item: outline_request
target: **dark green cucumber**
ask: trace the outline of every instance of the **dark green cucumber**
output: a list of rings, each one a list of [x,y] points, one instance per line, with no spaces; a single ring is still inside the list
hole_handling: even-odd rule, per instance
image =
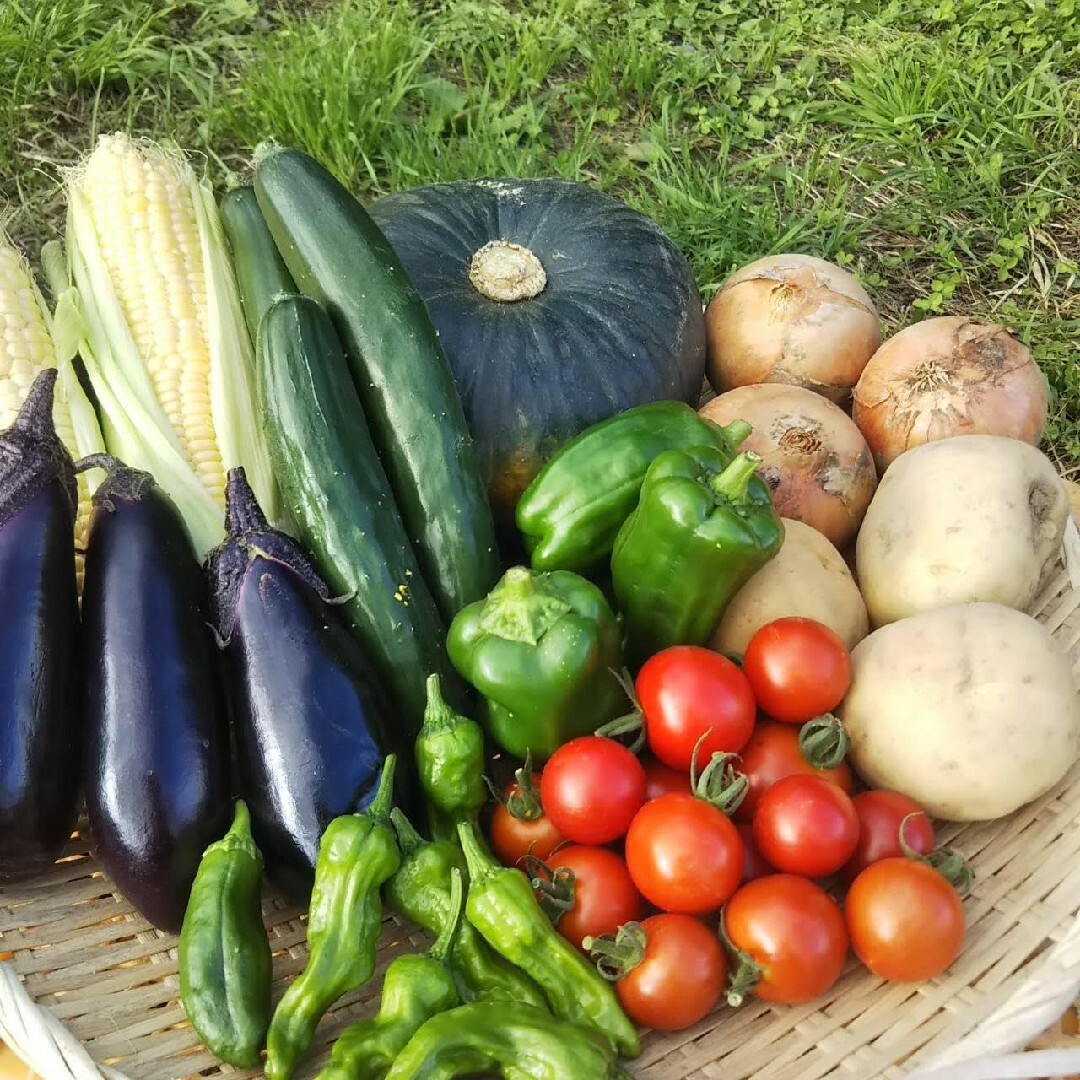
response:
[[[353,196],[313,159],[297,150],[272,148],[257,158],[254,185],[257,201],[284,261],[301,291],[321,303],[331,318],[347,356],[355,385],[422,571],[447,622],[465,606],[484,597],[500,576],[494,525],[475,450],[452,375],[427,310],[385,237]]]
[[[328,317],[314,300],[296,295],[277,300],[263,317],[258,336],[258,380],[260,408],[265,418],[271,460],[286,504],[331,593],[342,597],[345,618],[386,682],[403,714],[403,728],[392,736],[414,738],[424,718],[426,676],[439,672],[446,691],[461,701],[464,689],[445,654],[445,625],[423,579],[362,412],[342,350]]]
[[[240,186],[231,191],[220,200],[220,214],[229,245],[245,318],[252,342],[256,340],[258,327],[263,316],[276,298],[298,292],[261,213],[252,186]]]

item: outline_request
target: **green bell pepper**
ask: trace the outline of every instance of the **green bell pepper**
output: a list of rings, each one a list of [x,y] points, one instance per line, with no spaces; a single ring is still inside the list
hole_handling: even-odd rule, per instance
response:
[[[591,427],[563,446],[535,477],[519,500],[514,513],[534,570],[547,571],[559,569],[586,572],[609,556],[618,530],[637,504],[641,485],[650,463],[664,451],[711,444],[733,457],[751,429],[742,420],[722,428],[682,402],[650,403],[621,413]]]
[[[449,881],[452,909],[451,918],[426,954],[403,954],[392,960],[385,971],[378,1015],[346,1028],[334,1044],[330,1061],[315,1080],[382,1080],[408,1042],[426,1020],[462,1004],[448,959],[463,915],[464,891],[461,870],[452,868]]]
[[[249,811],[243,801],[236,801],[234,822],[224,837],[207,848],[201,860],[186,907],[178,950],[181,1000],[189,1021],[208,1049],[221,1060],[243,1069],[258,1065],[270,1017],[272,970],[272,955],[261,912],[262,856],[251,835]]]
[[[699,447],[684,451],[669,451],[657,457],[647,472],[639,504],[618,533],[612,557],[613,586],[624,622],[627,658],[636,667],[658,651],[674,645],[703,645],[708,642],[730,601],[745,582],[774,556],[783,542],[784,530],[766,484],[756,473],[761,457],[747,451],[730,460],[725,453],[712,447]]]
[[[511,755],[547,759],[563,742],[591,732],[626,709],[626,698],[615,674],[623,668],[618,621],[601,591],[587,580],[567,570],[536,574],[523,567],[512,567],[485,599],[465,607],[452,621],[446,647],[455,669],[481,693],[481,720],[494,742]]]
[[[303,971],[289,986],[273,1014],[267,1038],[266,1080],[287,1080],[309,1048],[320,1018],[338,998],[366,983],[374,973],[382,918],[381,887],[399,867],[400,855],[390,821],[395,755],[387,756],[376,797],[365,812],[333,818],[322,835],[308,917],[307,935],[308,957]]]
[[[395,1061],[387,1080],[454,1080],[459,1077],[496,1076],[516,1080],[620,1080],[628,1077],[605,1038],[589,1028],[553,1018],[550,1014],[526,1005],[488,1002],[479,1002],[454,1008],[425,1022]]]

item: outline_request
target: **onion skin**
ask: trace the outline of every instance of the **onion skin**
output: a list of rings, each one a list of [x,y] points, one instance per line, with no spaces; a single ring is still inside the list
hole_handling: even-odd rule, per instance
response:
[[[769,382],[801,386],[844,406],[863,369],[882,341],[880,320],[870,297],[851,273],[825,260],[802,254],[783,254],[758,260],[729,275],[706,309],[707,373],[710,384],[719,394],[740,386]]]
[[[870,448],[852,420],[839,407],[818,394],[801,387],[767,383],[736,388],[708,402],[699,413],[722,425],[739,418],[752,426],[752,432],[739,449],[756,451],[764,460],[758,472],[770,486],[777,514],[804,522],[825,535],[841,551],[854,539],[878,483]]]
[[[870,446],[881,473],[901,454],[927,442],[963,435],[996,435],[1038,445],[1047,420],[1048,406],[1046,384],[1029,350],[1002,325],[978,323],[963,317],[946,316],[928,319],[905,328],[885,342],[868,363],[855,388],[853,398],[853,418]]]

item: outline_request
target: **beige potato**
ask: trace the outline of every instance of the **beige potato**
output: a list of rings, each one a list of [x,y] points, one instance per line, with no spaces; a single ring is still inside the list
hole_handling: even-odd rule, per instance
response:
[[[989,820],[1008,814],[1054,787],[1080,754],[1080,699],[1068,659],[1043,624],[1011,607],[986,602],[948,606],[893,623],[870,634],[852,652],[853,682],[838,713],[850,738],[850,761],[870,785],[899,791],[920,802],[933,817],[957,821]]]
[[[857,577],[873,627],[951,604],[978,601],[997,603],[1026,611],[1051,563],[1058,557],[1069,513],[1069,500],[1053,465],[1039,450],[1021,441],[1003,437],[971,435],[931,442],[902,454],[887,468],[869,507],[856,542]]]
[[[866,606],[843,557],[823,534],[803,522],[784,518],[785,537],[779,552],[743,586],[729,605],[713,639],[712,647],[718,651],[742,654],[756,631],[774,619],[795,616],[813,619],[831,628],[851,649],[868,634],[869,628]]]

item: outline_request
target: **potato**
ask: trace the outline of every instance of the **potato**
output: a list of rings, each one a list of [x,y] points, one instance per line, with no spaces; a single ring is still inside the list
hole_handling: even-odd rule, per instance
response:
[[[743,586],[728,606],[712,642],[715,651],[743,654],[754,633],[765,624],[782,617],[799,616],[813,619],[831,628],[851,649],[867,635],[869,628],[866,606],[843,557],[823,534],[803,522],[784,518],[785,537],[779,552]]]
[[[1039,450],[1021,441],[1003,437],[971,435],[931,442],[900,455],[886,470],[865,517],[856,544],[857,577],[873,627],[951,604],[975,601],[995,602],[1024,611],[1031,605],[1046,571],[1060,552],[1070,504],[1054,466]]]
[[[873,632],[852,651],[853,681],[838,713],[850,738],[850,763],[873,786],[896,790],[920,802],[933,817],[957,821],[981,821],[1003,816],[1045,793],[1063,777],[1080,753],[1080,701],[1069,661],[1046,628],[1028,615],[999,604],[973,603],[948,606],[896,622]]]

